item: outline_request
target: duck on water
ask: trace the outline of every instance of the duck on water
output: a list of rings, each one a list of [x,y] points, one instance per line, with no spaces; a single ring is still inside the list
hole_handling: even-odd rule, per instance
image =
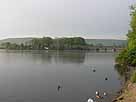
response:
[[[89,98],[87,102],[94,102],[94,100],[90,98]]]
[[[105,97],[100,96],[98,91],[95,92],[96,96],[96,99],[103,99]],[[92,98],[90,98],[86,101],[89,102],[97,102]],[[105,96],[107,96],[107,93],[105,92],[102,94]]]
[[[60,85],[58,85],[57,88],[57,89],[59,92],[61,88],[62,90],[62,86]]]

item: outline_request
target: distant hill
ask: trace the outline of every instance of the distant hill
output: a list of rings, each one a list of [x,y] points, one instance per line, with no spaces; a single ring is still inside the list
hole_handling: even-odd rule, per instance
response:
[[[0,39],[0,44],[7,42],[19,44],[27,42],[33,39],[34,38],[9,38],[1,40]]]
[[[106,39],[85,39],[86,43],[92,45],[96,46],[97,45],[110,46],[115,46],[113,45],[122,46],[126,46],[127,44],[127,40],[120,40]],[[7,42],[19,44],[27,42],[33,39],[34,38],[30,37],[28,38],[11,38],[0,40],[0,44]]]
[[[111,46],[115,46],[113,45],[120,46],[127,46],[127,40],[121,40],[107,39],[86,39],[86,43],[92,45],[96,46],[97,45]]]

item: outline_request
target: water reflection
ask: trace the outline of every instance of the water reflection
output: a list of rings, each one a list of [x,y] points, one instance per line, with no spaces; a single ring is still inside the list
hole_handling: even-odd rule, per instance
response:
[[[67,52],[63,51],[61,51],[54,54],[54,59],[57,64],[59,62],[60,64],[60,60],[62,63],[84,63],[85,57],[85,51],[77,52],[73,52],[65,51]]]
[[[86,54],[86,51],[41,51],[43,50],[39,51],[38,50],[32,51],[24,51],[10,50],[8,51],[7,49],[5,56],[8,60],[10,57],[11,56],[15,54],[18,54],[18,57],[22,57],[27,55],[30,60],[30,58],[37,63],[51,63],[55,62],[56,63],[61,63],[59,62],[67,64],[70,63],[84,63],[85,58]],[[5,53],[6,52],[0,51],[1,52]]]

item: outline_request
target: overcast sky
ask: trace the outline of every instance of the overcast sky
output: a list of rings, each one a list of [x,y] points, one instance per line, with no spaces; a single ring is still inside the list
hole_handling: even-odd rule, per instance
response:
[[[129,28],[129,23],[130,19],[129,12],[130,12],[129,7],[131,4],[136,2],[136,0],[0,0],[0,39],[14,37],[35,37],[40,36],[38,37],[45,36],[59,37],[70,36],[81,36],[87,38],[101,38],[124,39],[127,32]]]

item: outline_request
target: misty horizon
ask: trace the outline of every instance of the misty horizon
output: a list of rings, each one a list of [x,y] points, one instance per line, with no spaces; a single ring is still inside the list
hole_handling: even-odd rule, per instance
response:
[[[135,0],[125,0],[121,1],[117,0],[100,0],[102,1],[97,0],[93,1],[87,0],[83,1],[83,0],[50,0],[20,0],[22,1],[14,0],[3,0],[5,1],[0,1],[0,13],[1,11],[0,18],[0,39],[10,38],[35,37],[41,37],[45,36],[56,37],[74,37],[78,36],[90,39],[127,39],[126,35],[129,29],[130,15],[129,17],[130,10],[129,6],[135,3]]]
[[[0,40],[11,39],[19,39],[32,38],[38,38],[49,37],[53,39],[60,38],[71,38],[80,37],[86,39],[93,39],[96,40],[94,39],[103,40],[127,40],[127,38],[119,39],[121,38],[108,38],[104,37],[106,38],[96,37],[89,37],[75,36],[61,36],[57,37],[47,36],[31,36],[29,37],[11,37],[1,38]]]

